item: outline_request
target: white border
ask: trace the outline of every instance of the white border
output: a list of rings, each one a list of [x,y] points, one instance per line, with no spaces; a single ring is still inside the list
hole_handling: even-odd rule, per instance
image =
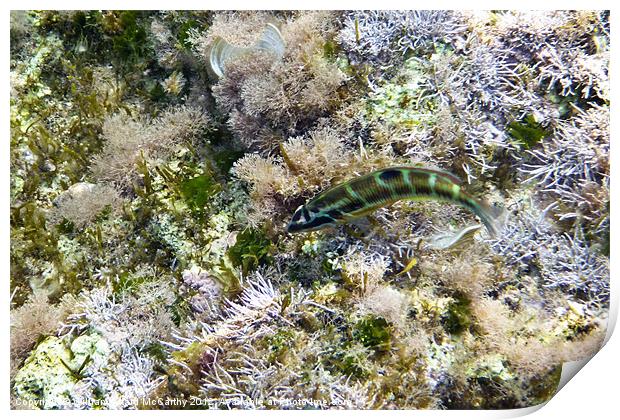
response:
[[[203,418],[230,416],[252,418],[260,417],[297,416],[380,416],[436,418],[510,418],[532,413],[531,418],[547,419],[551,417],[564,418],[609,418],[616,408],[620,345],[616,334],[585,368],[539,411],[541,406],[517,410],[491,411],[418,411],[414,413],[407,411],[389,412],[385,411],[343,412],[330,411],[324,412],[271,411],[231,412],[217,411],[183,412],[183,416],[199,416]],[[614,19],[618,8],[610,1],[591,0],[587,2],[572,0],[557,1],[523,0],[518,2],[496,1],[475,1],[465,2],[436,0],[431,3],[427,2],[385,0],[372,2],[367,0],[347,1],[319,0],[309,1],[263,0],[252,3],[241,0],[229,0],[225,2],[177,0],[173,2],[155,1],[77,1],[73,0],[57,1],[37,1],[25,0],[11,4],[14,9],[180,9],[369,9],[407,9],[411,8],[446,9],[610,9],[613,23],[611,45],[618,45],[618,37]],[[4,140],[0,163],[3,179],[1,196],[3,203],[0,216],[3,229],[1,277],[4,281],[5,289],[0,295],[4,303],[5,321],[1,333],[3,338],[2,359],[4,372],[1,393],[5,410],[9,410],[8,356],[9,330],[9,234],[10,230],[9,211],[9,88],[2,92],[2,131]],[[4,13],[0,22],[6,42],[2,43],[5,83],[8,83],[9,59],[9,5],[4,2],[0,7]],[[27,417],[45,415],[51,418],[82,417],[88,414],[82,411],[69,411],[57,412],[11,411],[10,415]],[[611,335],[617,318],[618,306],[618,290],[617,281],[612,281],[612,305],[609,316],[610,323],[607,338]],[[162,416],[166,418],[179,413],[138,411],[121,413],[128,416]],[[580,363],[571,363],[563,368],[563,380],[569,378],[579,370]],[[611,147],[612,183],[618,178],[616,147]],[[613,231],[611,249],[613,262],[618,261],[618,238]],[[616,220],[618,194],[612,188],[612,220]],[[613,88],[615,80],[612,76],[612,116],[616,108],[617,90]],[[106,411],[92,414],[117,417],[119,413]],[[613,55],[611,68],[618,69],[617,61]],[[611,265],[611,278],[615,279],[616,267]],[[612,117],[612,135],[616,133],[616,125]]]

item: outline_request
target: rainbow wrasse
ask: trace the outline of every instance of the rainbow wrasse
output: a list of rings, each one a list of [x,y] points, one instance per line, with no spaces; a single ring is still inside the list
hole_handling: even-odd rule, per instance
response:
[[[340,223],[344,223],[369,214],[377,209],[401,200],[437,200],[457,204],[469,210],[479,217],[491,235],[495,236],[497,232],[496,222],[498,215],[498,210],[471,196],[462,188],[460,179],[450,173],[438,170],[416,167],[391,167],[373,172],[350,180],[330,188],[318,195],[296,210],[287,229],[290,233],[316,230]]]

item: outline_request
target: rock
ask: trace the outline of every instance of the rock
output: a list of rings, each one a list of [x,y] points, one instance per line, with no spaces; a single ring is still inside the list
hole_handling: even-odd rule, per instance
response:
[[[107,363],[110,355],[110,349],[107,342],[97,334],[86,334],[75,339],[69,347],[63,339],[56,337],[48,337],[35,348],[15,376],[13,389],[19,405],[29,405],[44,409],[58,409],[75,408],[76,399],[74,393],[74,388],[84,374],[91,373],[98,370]]]

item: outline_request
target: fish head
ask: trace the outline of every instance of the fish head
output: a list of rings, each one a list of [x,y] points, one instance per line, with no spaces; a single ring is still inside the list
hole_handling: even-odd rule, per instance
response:
[[[300,205],[293,214],[292,218],[287,227],[287,231],[290,233],[294,233],[304,231],[306,226],[312,219],[311,215],[304,205]]]
[[[335,220],[331,217],[324,215],[319,212],[312,212],[307,206],[301,205],[295,211],[290,222],[287,227],[287,232],[290,233],[305,232],[318,230],[335,224]]]

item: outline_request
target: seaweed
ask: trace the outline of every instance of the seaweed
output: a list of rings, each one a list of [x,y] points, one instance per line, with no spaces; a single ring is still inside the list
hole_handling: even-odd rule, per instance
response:
[[[145,12],[132,10],[128,11],[123,11],[118,14],[118,25],[119,27],[118,34],[112,37],[112,45],[113,59],[121,66],[127,66],[133,64],[146,58],[150,50],[149,42],[146,29],[141,22],[142,18],[145,16]]]
[[[212,176],[205,174],[181,182],[179,187],[182,195],[192,211],[197,217],[202,218],[205,214],[205,208],[213,196],[221,190],[220,184],[215,181]]]
[[[533,115],[528,114],[520,121],[514,121],[508,124],[508,133],[526,150],[532,149],[536,145],[545,138],[549,136],[550,132],[542,127],[540,123],[538,123]]]
[[[189,32],[193,29],[199,28],[199,22],[195,19],[190,18],[183,21],[183,22],[178,29],[178,33],[177,38],[178,42],[185,48],[189,48],[191,44],[188,41],[190,35]]]
[[[244,275],[255,270],[261,265],[270,261],[273,250],[273,244],[262,231],[255,229],[248,228],[237,234],[236,243],[227,250],[227,255],[230,259],[233,265],[241,268]]]
[[[449,305],[448,305],[446,314],[442,317],[441,322],[448,333],[453,334],[460,334],[468,328],[469,328],[472,323],[470,306],[470,300],[465,296],[461,294],[458,294],[453,297],[453,302]]]
[[[379,353],[387,352],[392,347],[392,336],[388,322],[383,317],[368,317],[357,322],[353,331],[353,338],[365,346]]]

